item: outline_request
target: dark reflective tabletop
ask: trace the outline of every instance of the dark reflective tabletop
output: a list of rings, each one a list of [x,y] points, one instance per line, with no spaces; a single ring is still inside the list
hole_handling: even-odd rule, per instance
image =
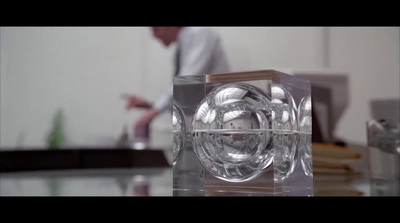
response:
[[[0,173],[0,195],[3,196],[172,196],[172,168],[122,168],[120,169],[96,169],[74,170],[29,171],[21,172]],[[367,172],[351,175],[314,174],[314,196],[399,196],[399,186],[398,182],[371,181],[367,176]]]

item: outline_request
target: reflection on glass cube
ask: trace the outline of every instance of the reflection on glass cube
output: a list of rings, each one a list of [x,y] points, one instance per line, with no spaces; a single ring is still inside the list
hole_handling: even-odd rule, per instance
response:
[[[246,84],[227,84],[215,89],[206,96],[200,104],[195,113],[192,124],[194,134],[193,141],[193,148],[201,164],[216,177],[226,181],[237,182],[247,181],[261,174],[270,164],[272,160],[272,156],[271,111],[271,104],[270,99],[265,93],[250,85]]]
[[[172,124],[173,136],[173,164],[175,164],[183,147],[184,147],[185,142],[186,124],[181,108],[175,100],[173,100]]]
[[[290,75],[273,70],[262,70],[258,71],[198,75],[175,77],[174,84],[173,122],[174,136],[174,195],[308,195],[313,195],[312,171],[311,134],[311,87],[310,82]]]

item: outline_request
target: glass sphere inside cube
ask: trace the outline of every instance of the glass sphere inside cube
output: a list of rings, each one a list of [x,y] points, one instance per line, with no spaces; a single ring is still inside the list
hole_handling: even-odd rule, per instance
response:
[[[272,127],[274,131],[274,165],[274,180],[280,182],[284,180],[294,171],[297,164],[298,156],[298,145],[299,137],[298,130],[297,107],[292,95],[283,84],[274,83],[271,85],[272,105]]]
[[[200,103],[195,113],[192,124],[194,133],[193,138],[193,148],[201,164],[216,177],[223,180],[231,182],[242,182],[250,180],[262,174],[271,164],[273,155],[272,150],[273,146],[272,139],[271,109],[272,107],[270,97],[263,91],[251,85],[242,83],[230,83],[219,87],[210,92]]]
[[[173,141],[173,165],[175,164],[178,159],[185,144],[186,139],[185,141],[186,124],[182,109],[180,105],[174,100],[173,101],[172,121]]]

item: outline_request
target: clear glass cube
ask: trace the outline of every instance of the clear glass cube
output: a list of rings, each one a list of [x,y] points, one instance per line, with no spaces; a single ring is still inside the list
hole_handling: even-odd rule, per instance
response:
[[[311,103],[311,82],[276,70],[259,70],[258,71],[182,76],[174,78],[173,120],[174,153],[173,170],[173,196],[313,196],[313,177],[311,139],[312,126]]]

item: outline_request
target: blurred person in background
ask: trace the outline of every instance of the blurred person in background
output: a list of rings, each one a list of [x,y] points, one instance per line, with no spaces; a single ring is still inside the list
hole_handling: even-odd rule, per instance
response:
[[[230,67],[218,33],[212,29],[207,27],[180,27],[152,27],[152,33],[154,38],[159,40],[166,48],[176,42],[176,50],[174,60],[175,64],[174,76],[192,75],[230,72]],[[145,126],[149,126],[152,120],[167,110],[172,110],[173,86],[172,84],[152,103],[139,95],[127,94],[121,95],[126,101],[126,109],[139,108],[147,109],[135,122],[133,126],[134,129]],[[172,82],[173,76],[170,77]]]

